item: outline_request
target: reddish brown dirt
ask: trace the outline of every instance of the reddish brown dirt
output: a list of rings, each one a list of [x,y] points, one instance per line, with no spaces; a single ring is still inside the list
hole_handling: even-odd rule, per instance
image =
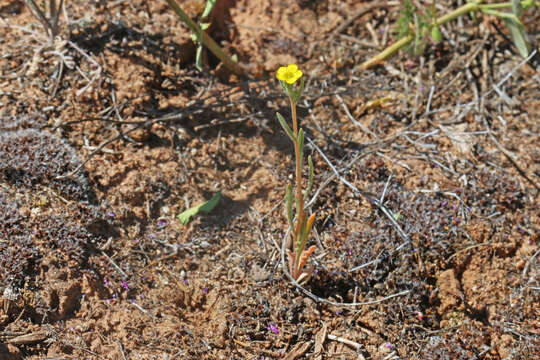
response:
[[[443,43],[429,46],[421,59],[400,54],[375,70],[360,71],[359,64],[389,44],[398,13],[398,3],[326,0],[220,0],[209,32],[229,54],[236,54],[250,78],[232,76],[212,55],[206,54],[203,73],[194,68],[195,47],[187,30],[164,1],[66,2],[58,39],[51,45],[37,21],[20,0],[0,0],[0,359],[432,359],[533,359],[540,354],[539,188],[540,180],[539,55],[522,64],[500,21],[488,17],[445,26]],[[318,247],[308,266],[315,272],[301,290],[284,275],[279,251],[286,229],[283,200],[285,184],[292,179],[294,155],[290,142],[274,117],[277,110],[288,118],[288,104],[273,76],[277,67],[296,62],[305,73],[306,90],[298,109],[302,126],[313,143],[305,146],[315,165],[314,201],[307,211],[316,212],[315,234],[309,243]],[[175,215],[209,198],[219,190],[223,195],[216,209],[183,226]],[[538,10],[531,10],[523,19],[535,46],[538,35]],[[196,0],[179,2],[192,18],[199,16],[205,2]],[[349,306],[354,302],[372,302],[367,305]],[[341,173],[337,178],[328,161]]]

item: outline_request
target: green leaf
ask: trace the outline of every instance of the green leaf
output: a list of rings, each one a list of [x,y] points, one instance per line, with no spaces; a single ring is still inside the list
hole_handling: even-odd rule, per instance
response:
[[[306,227],[307,223],[307,219],[305,215],[305,213],[301,220],[300,232],[297,239],[296,246],[296,256],[298,257],[297,261],[298,263],[299,258],[303,251],[304,251],[307,240]]]
[[[203,71],[202,64],[202,52],[203,48],[201,44],[197,47],[196,54],[196,64],[195,64],[197,69],[202,72]]]
[[[187,225],[192,217],[200,213],[208,213],[212,211],[218,204],[221,197],[221,191],[218,191],[211,199],[206,202],[193,207],[181,213],[177,217],[183,225]]]
[[[431,30],[431,36],[432,40],[436,43],[438,43],[441,41],[442,37],[439,27],[437,24],[434,24]]]
[[[217,1],[218,0],[207,0],[205,8],[201,17],[201,19],[204,19],[208,17],[213,9]]]
[[[511,18],[503,18],[509,30],[513,40],[515,46],[522,57],[526,58],[529,53],[529,48],[528,43],[526,39],[526,33],[523,25],[518,20]]]
[[[314,174],[314,169],[312,159],[310,155],[308,156],[309,174],[308,184],[304,193],[304,197],[307,198],[311,190],[313,184]]]
[[[285,131],[294,143],[296,140],[294,134],[291,128],[290,128],[285,120],[280,113],[276,113],[279,121],[281,125]]]
[[[292,206],[293,208],[292,201],[292,188],[290,184],[288,184],[286,190],[286,198],[287,216],[288,220],[291,227],[292,229],[293,225],[293,211]]]
[[[523,14],[524,10],[521,3],[521,0],[513,0],[511,1],[512,5],[512,10],[515,16],[519,17]]]

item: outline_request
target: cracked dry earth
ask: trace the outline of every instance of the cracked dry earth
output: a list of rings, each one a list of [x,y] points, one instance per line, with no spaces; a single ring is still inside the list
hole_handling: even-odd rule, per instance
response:
[[[540,208],[540,105],[538,53],[525,61],[518,55],[500,21],[486,16],[476,21],[468,16],[443,28],[444,42],[427,47],[423,57],[413,58],[401,53],[375,69],[361,71],[358,65],[391,43],[400,3],[350,0],[220,0],[214,10],[209,34],[249,72],[248,78],[231,75],[211,54],[204,55],[204,72],[195,70],[195,48],[189,33],[164,1],[68,1],[61,15],[59,37],[51,46],[35,18],[20,0],[0,0],[0,359],[372,359],[481,360],[540,359]],[[307,86],[297,112],[308,139],[305,152],[314,158],[315,179],[308,210],[316,213],[315,233],[308,243],[318,248],[308,264],[314,274],[301,288],[289,282],[281,263],[281,245],[287,228],[283,200],[286,183],[293,178],[294,151],[275,117],[276,110],[289,118],[288,104],[273,76],[278,66],[296,62],[304,72]],[[218,190],[223,194],[217,208],[183,226],[176,216],[182,211],[211,198]],[[533,46],[538,47],[539,9],[528,11],[523,20]],[[179,1],[191,18],[200,16],[204,1]],[[439,4],[441,14],[458,6],[456,1]]]

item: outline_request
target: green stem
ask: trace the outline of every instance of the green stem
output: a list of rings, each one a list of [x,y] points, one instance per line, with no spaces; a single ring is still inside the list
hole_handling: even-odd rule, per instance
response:
[[[180,18],[188,27],[191,31],[199,37],[200,43],[206,46],[215,56],[219,58],[228,69],[232,72],[237,75],[244,75],[243,69],[227,55],[215,41],[203,31],[201,29],[198,24],[192,21],[189,17],[179,6],[174,0],[167,0],[168,3],[173,9]]]
[[[513,3],[509,2],[505,2],[503,3],[489,4],[479,5],[479,6],[481,10],[488,9],[494,9],[511,8]],[[528,2],[526,1],[521,1],[521,5],[524,7],[526,6]],[[537,2],[531,5],[534,6],[538,7],[540,6],[540,2],[535,1]]]
[[[411,34],[399,40],[395,43],[390,46],[383,51],[362,64],[360,67],[363,70],[367,69],[373,66],[381,63],[403,47],[409,44],[413,40],[414,36]]]
[[[296,242],[300,236],[301,224],[303,220],[303,211],[304,203],[303,205],[302,182],[301,166],[300,151],[301,153],[300,145],[298,141],[298,126],[296,110],[296,104],[294,100],[290,98],[291,109],[291,113],[293,124],[293,130],[295,137],[294,146],[295,150],[296,166],[296,188],[297,186],[296,193],[297,203],[298,207],[297,212],[297,222],[296,226],[294,239],[293,244],[293,252],[296,252]]]
[[[464,5],[448,14],[441,17],[437,19],[436,24],[438,25],[442,25],[455,19],[470,12],[479,10],[479,5],[476,3],[468,3]]]

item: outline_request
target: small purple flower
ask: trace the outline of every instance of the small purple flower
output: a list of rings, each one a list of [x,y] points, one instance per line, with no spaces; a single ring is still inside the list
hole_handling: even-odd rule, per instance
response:
[[[123,280],[122,283],[122,285],[121,285],[123,289],[125,289],[127,291],[129,290],[129,286],[127,281],[125,280]]]
[[[388,343],[385,345],[387,349],[392,349],[392,344]]]
[[[107,215],[112,218],[115,218],[116,216],[116,214],[115,213],[111,211],[112,212],[108,212]]]
[[[452,209],[455,210],[458,208],[454,205],[452,205]]]
[[[183,279],[183,284],[186,285],[188,281],[186,278],[184,281]]]
[[[348,255],[352,255],[352,249],[348,249],[347,251]]]
[[[168,225],[168,221],[164,219],[160,219],[157,224],[158,227],[164,227]]]
[[[107,278],[105,278],[104,280],[104,284],[107,288],[109,286],[109,282]]]
[[[204,288],[203,291],[204,295],[205,294],[208,292],[208,288]]]
[[[441,206],[445,207],[447,205],[447,201],[443,201],[441,205]]]
[[[267,327],[267,329],[271,331],[275,334],[279,334],[279,330],[275,325],[274,323],[270,323]]]

